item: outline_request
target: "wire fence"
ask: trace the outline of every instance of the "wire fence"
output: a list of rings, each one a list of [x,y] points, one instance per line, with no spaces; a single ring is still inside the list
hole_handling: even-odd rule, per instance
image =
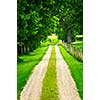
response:
[[[70,44],[66,43],[63,42],[63,46],[67,49],[67,51],[77,58],[78,60],[83,61],[83,54],[82,50],[74,47]]]

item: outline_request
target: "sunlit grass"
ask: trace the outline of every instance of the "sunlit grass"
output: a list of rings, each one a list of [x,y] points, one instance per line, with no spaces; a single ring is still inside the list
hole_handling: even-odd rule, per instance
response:
[[[83,49],[83,41],[75,41],[77,42],[72,42],[71,45],[76,48],[79,49],[82,53]]]
[[[56,57],[55,48],[53,45],[51,54],[50,59],[48,65],[48,67],[45,77],[43,81],[43,86],[42,91],[41,100],[58,100],[58,91],[57,86],[56,73]]]

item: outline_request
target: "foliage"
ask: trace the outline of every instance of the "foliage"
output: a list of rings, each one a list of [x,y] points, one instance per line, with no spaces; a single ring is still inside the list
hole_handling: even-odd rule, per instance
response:
[[[70,34],[73,42],[75,39],[74,38],[76,34],[82,34],[83,29],[82,31],[82,29],[83,25],[82,27],[83,23],[83,10],[82,6],[83,8],[82,4],[83,4],[82,0],[64,0],[65,2],[60,3],[63,5],[57,6],[61,9],[59,9],[60,17],[60,27],[61,25],[64,31],[65,31],[65,35],[63,36],[67,37],[68,35],[69,32]],[[67,41],[66,37],[64,40],[65,41]],[[58,33],[61,34],[60,37],[62,36],[62,33]]]
[[[18,10],[17,19],[17,39],[18,55],[23,53],[31,51],[38,47],[41,43],[41,41],[42,41],[46,40],[47,36],[53,34],[57,34],[59,39],[62,39],[63,41],[67,41],[68,34],[72,34],[70,36],[73,42],[75,40],[74,38],[76,34],[82,34],[82,29],[83,19],[82,21],[83,16],[82,12],[83,12],[82,4],[83,4],[82,0],[27,0],[21,1],[23,0],[17,0],[17,12]]]
[[[49,41],[49,44],[55,45],[56,44],[59,42],[58,37],[54,34],[50,35],[52,36],[48,36],[47,41]]]
[[[76,37],[76,41],[83,41],[83,35],[76,35],[75,39]]]

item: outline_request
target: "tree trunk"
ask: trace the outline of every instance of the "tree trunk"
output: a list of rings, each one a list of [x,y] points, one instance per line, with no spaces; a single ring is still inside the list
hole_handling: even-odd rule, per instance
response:
[[[26,53],[26,49],[24,44],[24,53]]]
[[[70,30],[68,30],[67,37],[67,42],[70,43],[71,43],[71,34]]]
[[[24,53],[23,48],[23,44],[21,47],[21,54],[23,54]]]
[[[17,45],[17,54],[20,55],[21,53],[21,46],[19,45]]]

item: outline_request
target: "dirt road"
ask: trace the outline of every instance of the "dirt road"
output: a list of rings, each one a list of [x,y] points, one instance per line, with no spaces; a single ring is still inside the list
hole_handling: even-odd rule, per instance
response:
[[[57,78],[57,82],[59,94],[59,100],[81,100],[77,91],[75,83],[72,77],[69,69],[68,66],[64,60],[61,54],[57,45],[55,46],[56,50],[56,64]],[[49,48],[46,54],[40,62],[35,68],[27,83],[24,88],[22,92],[21,93],[20,100],[40,100],[42,89],[42,83],[46,73],[49,59],[50,58],[51,50],[52,49],[50,45]]]
[[[57,76],[57,80],[59,95],[59,99],[62,100],[81,100],[77,91],[75,83],[72,77],[69,69],[68,66],[64,60],[61,54],[57,45],[56,46],[56,62]]]
[[[45,56],[43,58],[41,62],[40,60],[40,62],[35,68],[26,85],[21,93],[20,100],[40,100],[41,93],[42,89],[42,83],[43,79],[45,76],[46,70],[47,72],[47,67],[51,52],[51,48],[52,50],[51,46],[49,46],[48,51],[47,51]]]

